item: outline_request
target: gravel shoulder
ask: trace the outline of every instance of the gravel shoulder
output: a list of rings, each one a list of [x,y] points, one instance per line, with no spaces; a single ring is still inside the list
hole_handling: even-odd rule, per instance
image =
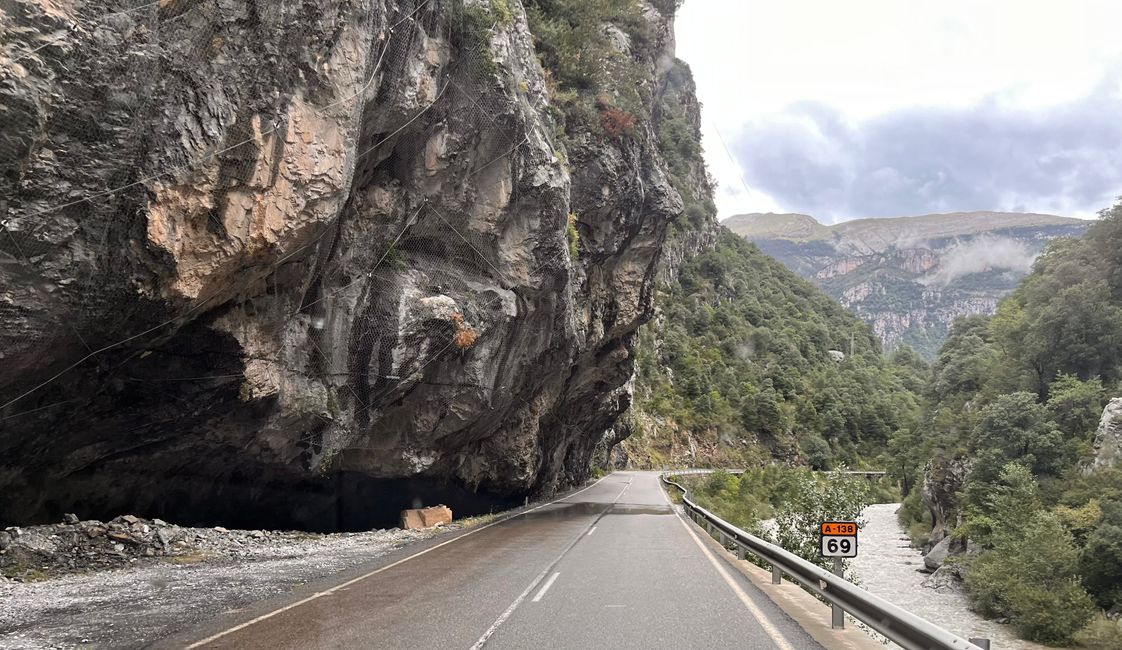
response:
[[[24,546],[8,542],[6,574],[19,575],[21,581],[0,576],[0,648],[25,649],[86,647],[139,648],[218,616],[284,593],[302,585],[366,563],[403,546],[464,528],[464,523],[421,531],[393,529],[358,533],[315,534],[182,528],[143,520],[123,523],[135,538],[156,540],[149,545],[107,538],[104,552],[82,539],[89,527],[114,528],[114,523],[84,522],[19,530]],[[158,529],[174,529],[176,540],[165,545],[154,532]],[[13,560],[13,554],[22,550],[24,555]]]

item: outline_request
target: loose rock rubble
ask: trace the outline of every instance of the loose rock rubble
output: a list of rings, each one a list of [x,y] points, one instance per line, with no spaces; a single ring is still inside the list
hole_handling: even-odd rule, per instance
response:
[[[137,517],[120,517],[109,522],[79,521],[74,516],[59,524],[3,530],[4,550],[0,552],[0,650],[30,650],[81,647],[139,648],[225,613],[285,593],[305,584],[370,562],[403,546],[486,521],[461,520],[449,525],[413,531],[395,529],[329,534],[183,527]]]
[[[223,527],[201,528],[176,526],[159,519],[146,519],[131,515],[120,516],[108,522],[93,520],[80,521],[75,515],[66,514],[62,523],[27,527],[9,527],[0,532],[0,575],[18,581],[35,581],[67,574],[119,567],[162,558],[175,558],[191,561],[268,557],[274,555],[285,546],[293,547],[330,536],[295,531],[229,530]],[[334,535],[362,535],[366,533],[343,533]]]

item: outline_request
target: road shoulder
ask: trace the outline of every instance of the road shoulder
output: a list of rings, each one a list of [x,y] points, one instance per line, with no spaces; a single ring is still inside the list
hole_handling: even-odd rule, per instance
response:
[[[702,541],[710,551],[726,564],[749,581],[822,646],[834,650],[883,650],[885,646],[857,627],[854,619],[847,617],[845,630],[831,630],[831,609],[795,583],[785,579],[781,585],[772,585],[770,572],[746,560],[740,560],[697,524],[687,518],[682,518],[684,522]]]

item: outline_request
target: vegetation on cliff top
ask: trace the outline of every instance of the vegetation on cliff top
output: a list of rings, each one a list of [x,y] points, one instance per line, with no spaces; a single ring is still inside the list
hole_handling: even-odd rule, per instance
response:
[[[530,28],[534,36],[539,58],[545,71],[556,119],[562,130],[556,135],[563,143],[569,135],[580,132],[591,132],[614,137],[630,135],[637,123],[649,120],[653,94],[649,70],[637,55],[653,40],[652,28],[637,0],[527,0],[525,4]],[[666,8],[671,12],[677,7],[671,2]]]

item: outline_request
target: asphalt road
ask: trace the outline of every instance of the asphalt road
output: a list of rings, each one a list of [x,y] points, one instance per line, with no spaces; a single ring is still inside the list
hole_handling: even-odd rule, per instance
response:
[[[729,647],[789,650],[821,647],[739,572],[708,550],[672,508],[654,473],[617,472],[562,500],[462,536],[307,597],[203,633],[191,648],[574,648]]]

